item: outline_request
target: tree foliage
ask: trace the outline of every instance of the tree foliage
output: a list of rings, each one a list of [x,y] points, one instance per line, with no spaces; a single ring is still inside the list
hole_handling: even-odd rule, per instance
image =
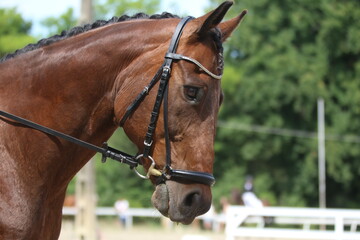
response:
[[[148,14],[152,14],[158,11],[160,4],[160,0],[129,0],[125,1],[109,0],[97,0],[95,8],[96,12],[96,18],[109,18],[113,16],[121,16],[125,14],[130,15],[140,12],[144,12]]]
[[[49,32],[49,36],[51,36],[59,33],[64,30],[68,30],[77,25],[77,18],[75,17],[73,8],[68,8],[66,12],[62,14],[58,17],[50,17],[45,19],[40,23],[47,28]]]
[[[105,20],[109,19],[114,16],[121,16],[125,14],[132,15],[138,12],[145,12],[149,14],[153,14],[159,9],[160,1],[158,0],[128,0],[124,1],[108,0],[94,0],[94,12],[95,20],[101,19]],[[75,15],[73,8],[68,8],[66,12],[57,17],[51,17],[47,18],[42,21],[42,25],[49,29],[49,36],[57,34],[64,30],[68,30],[77,25],[78,24],[78,20]]]
[[[219,128],[216,145],[217,159],[215,169],[221,170],[216,173],[221,180],[225,179],[228,169],[241,168],[244,175],[239,175],[239,184],[231,184],[235,188],[242,188],[241,184],[247,173],[255,176],[255,186],[259,195],[270,200],[272,204],[299,206],[318,206],[317,139],[283,136],[253,132],[251,126],[258,125],[278,129],[288,129],[317,132],[317,98],[324,98],[326,105],[326,131],[327,135],[344,136],[359,133],[355,130],[360,128],[359,118],[360,74],[359,44],[360,32],[359,18],[360,14],[360,2],[349,0],[345,1],[327,0],[311,1],[295,0],[263,0],[259,1],[243,0],[237,2],[231,12],[239,13],[243,9],[248,8],[249,12],[241,26],[226,45],[226,65],[223,81],[225,99],[219,119],[235,126],[240,124],[248,126],[247,131],[234,131],[234,128]],[[359,144],[358,137],[351,136],[346,138],[342,137],[334,137],[326,141],[327,173],[327,198],[329,207],[359,207],[360,194],[353,191],[360,179]]]
[[[30,42],[34,41],[34,38],[29,35],[29,32],[31,28],[31,22],[24,20],[20,14],[19,14],[15,8],[11,8],[9,9],[0,9],[0,58],[7,53],[12,52],[24,46]]]

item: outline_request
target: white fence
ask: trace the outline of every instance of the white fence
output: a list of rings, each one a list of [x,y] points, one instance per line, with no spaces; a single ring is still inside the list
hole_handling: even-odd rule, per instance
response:
[[[226,240],[233,240],[237,237],[248,237],[272,239],[309,239],[313,240],[317,239],[322,240],[360,240],[360,210],[328,209],[306,208],[265,207],[263,208],[250,208],[242,206],[229,206],[226,215],[216,215],[212,217],[213,225],[213,230],[219,231],[221,225],[225,225]],[[154,208],[129,208],[125,215],[125,224],[128,229],[132,226],[134,217],[142,217],[159,218],[163,216]],[[117,216],[116,210],[111,207],[98,207],[96,210],[96,216]],[[76,213],[76,207],[63,207],[63,216],[74,216]],[[266,219],[271,221],[270,227],[265,223]],[[323,226],[327,226],[327,229],[321,230]],[[204,215],[197,218],[204,219]]]
[[[360,210],[326,209],[304,208],[291,208],[275,207],[251,208],[240,206],[230,206],[227,211],[226,222],[226,236],[227,240],[233,240],[237,237],[248,237],[286,239],[295,239],[348,240],[360,240],[360,233],[357,229],[360,224]],[[272,221],[271,226],[278,226],[275,228],[266,226],[266,220]],[[311,226],[317,226],[312,229]],[[248,225],[256,225],[252,227]]]
[[[172,222],[160,214],[159,211],[154,208],[130,208],[122,214],[125,219],[125,227],[130,229],[133,225],[133,218],[136,217],[163,218],[164,220],[163,224],[171,228]],[[98,216],[118,216],[118,214],[115,209],[116,208],[110,207],[97,207],[95,213]],[[225,218],[223,215],[222,217],[218,216],[214,216],[209,220],[212,220],[213,230],[218,232],[220,228],[220,224],[225,223]],[[63,207],[63,216],[75,216],[77,211],[77,207]],[[203,215],[196,218],[198,219],[207,219],[209,218]]]
[[[132,227],[133,223],[133,217],[144,217],[159,218],[162,216],[156,209],[150,208],[130,208],[123,214],[125,218],[125,227],[128,228]],[[108,207],[98,207],[95,212],[97,216],[118,216],[118,214],[115,209],[116,208]],[[63,216],[72,216],[76,215],[77,208],[75,207],[63,207]]]

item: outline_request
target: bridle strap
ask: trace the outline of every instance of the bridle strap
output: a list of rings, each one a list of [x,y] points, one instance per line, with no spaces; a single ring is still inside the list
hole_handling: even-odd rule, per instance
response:
[[[164,183],[162,181],[170,180],[179,181],[190,182],[194,182],[204,184],[209,186],[213,186],[215,183],[215,179],[213,175],[208,173],[186,170],[175,170],[170,168],[168,171],[169,171],[168,175],[164,174],[162,176],[157,182],[157,184],[162,183]]]
[[[176,170],[171,167],[171,149],[169,133],[168,118],[168,85],[165,91],[164,102],[164,111],[164,133],[165,137],[166,159],[166,165],[163,174],[157,178],[156,183],[158,185],[168,180],[180,181],[191,182],[195,182],[211,186],[215,185],[215,179],[212,174],[201,172],[186,170]]]
[[[156,83],[159,76],[159,72],[161,71],[159,86],[158,91],[152,112],[151,113],[150,121],[147,132],[145,136],[143,153],[136,158],[149,158],[152,162],[151,167],[151,171],[154,171],[155,163],[150,154],[153,141],[153,137],[158,119],[162,102],[164,102],[163,110],[165,143],[166,153],[166,164],[162,172],[155,169],[156,184],[160,184],[168,180],[191,182],[199,183],[211,186],[215,184],[215,179],[211,173],[172,169],[171,164],[171,148],[168,121],[169,123],[168,114],[168,94],[169,82],[171,71],[171,67],[174,60],[184,60],[189,61],[200,67],[205,72],[215,79],[219,79],[222,77],[212,73],[197,61],[191,58],[189,58],[175,53],[184,28],[187,22],[193,18],[191,17],[186,17],[179,22],[173,35],[163,64],[149,85],[153,86],[152,83]],[[130,107],[123,118],[120,123],[123,125],[126,120],[145,97],[144,93],[149,88],[145,88]],[[150,169],[148,171],[147,177],[151,176]]]
[[[182,19],[181,20],[178,24],[175,30],[170,43],[167,53],[175,53],[182,34],[184,28],[187,23],[188,22],[194,18],[189,16]],[[165,60],[165,63],[169,63],[170,65],[168,66],[171,66],[172,61],[169,61]]]
[[[159,68],[157,72],[151,81],[135,99],[132,103],[127,109],[124,115],[120,121],[118,125],[123,126],[124,125],[126,121],[135,110],[145,98],[148,93],[158,81],[160,77],[164,70],[165,65],[170,71],[170,69],[172,64],[172,60],[169,58],[164,57],[166,58],[163,65]],[[173,35],[168,49],[167,54],[171,53],[175,53],[183,30],[187,22],[193,18],[191,17],[186,17],[181,20],[177,26]],[[151,140],[146,142],[148,143],[146,144],[151,144]]]
[[[169,123],[168,116],[168,87],[169,89],[168,85],[165,91],[164,104],[163,112],[164,111],[163,115],[164,125],[164,133],[165,141],[166,157],[166,161],[165,172],[171,172],[171,148],[170,139],[168,121]]]
[[[181,20],[177,26],[172,38],[168,51],[165,56],[165,60],[162,68],[163,70],[156,99],[147,133],[145,138],[144,145],[143,157],[148,157],[153,141],[153,135],[160,110],[162,101],[164,101],[163,112],[166,155],[166,163],[162,175],[157,177],[156,183],[159,184],[163,183],[168,180],[195,182],[212,186],[215,182],[213,175],[208,173],[185,170],[174,170],[171,166],[171,148],[168,121],[169,123],[168,114],[168,90],[169,86],[168,82],[170,78],[172,64],[174,60],[185,60],[189,59],[204,70],[205,72],[210,73],[210,76],[214,75],[216,79],[219,79],[217,75],[213,74],[195,60],[184,57],[181,59],[175,57],[182,56],[175,53],[184,28],[187,22],[191,20],[191,16]]]
[[[158,118],[160,111],[161,105],[163,101],[165,91],[166,91],[171,72],[171,67],[174,59],[169,58],[165,58],[164,63],[160,69],[162,69],[162,72],[160,80],[158,92],[156,98],[153,109],[151,115],[150,121],[147,132],[145,136],[143,155],[146,159],[149,155],[153,141],[153,136],[156,126]],[[178,24],[171,39],[167,53],[175,53],[180,39],[184,28],[187,22],[193,18],[191,17],[187,17],[182,19]]]
[[[122,127],[125,123],[126,121],[135,110],[145,98],[148,94],[151,89],[153,88],[160,78],[160,76],[162,72],[162,68],[163,67],[159,68],[157,72],[153,78],[150,82],[135,99],[129,106],[126,111],[119,123],[120,127]]]
[[[166,164],[163,174],[157,178],[156,183],[158,185],[168,180],[181,181],[191,182],[195,182],[211,186],[213,186],[215,182],[215,179],[212,174],[201,172],[185,170],[176,170],[171,167],[171,149],[169,133],[168,118],[168,85],[165,90],[163,113],[164,119],[164,133],[165,137],[166,155]]]

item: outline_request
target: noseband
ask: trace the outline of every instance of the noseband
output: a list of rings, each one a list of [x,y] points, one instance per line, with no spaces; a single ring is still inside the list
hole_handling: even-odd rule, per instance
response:
[[[38,130],[47,134],[55,136],[102,154],[102,162],[106,162],[106,159],[109,158],[128,165],[141,177],[147,179],[152,176],[156,176],[156,183],[161,184],[168,180],[200,183],[211,186],[215,183],[215,179],[212,174],[204,172],[174,169],[171,166],[171,151],[168,122],[168,82],[170,78],[172,64],[174,60],[184,60],[193,63],[203,70],[208,75],[216,79],[221,79],[222,75],[217,75],[208,70],[196,60],[176,53],[177,47],[184,28],[186,23],[190,21],[193,17],[186,17],[179,22],[172,37],[169,48],[165,56],[164,62],[150,82],[136,98],[128,108],[120,122],[120,126],[123,126],[126,121],[144,99],[148,93],[160,79],[158,91],[151,116],[144,142],[144,149],[143,153],[136,156],[131,155],[110,147],[106,143],[101,147],[92,144],[73,137],[22,118],[0,110],[0,115],[34,129]],[[162,102],[164,102],[163,111],[165,135],[166,157],[166,164],[162,171],[155,168],[156,164],[150,153],[157,122]],[[149,159],[151,163],[146,176],[140,174],[135,168],[141,163],[144,158]]]

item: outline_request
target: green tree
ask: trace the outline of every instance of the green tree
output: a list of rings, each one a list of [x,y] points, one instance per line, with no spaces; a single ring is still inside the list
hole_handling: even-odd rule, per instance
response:
[[[124,1],[106,0],[93,0],[94,7],[95,19],[103,19],[105,20],[110,18],[113,16],[121,16],[125,14],[132,15],[138,12],[145,12],[148,14],[152,14],[156,12],[159,8],[160,2],[159,0],[128,0]],[[68,8],[66,12],[62,14],[58,17],[50,17],[45,19],[40,23],[48,29],[49,29],[49,36],[57,34],[64,30],[68,30],[77,25],[78,21],[74,13],[74,8]]]
[[[29,35],[30,30],[32,25],[30,21],[24,20],[21,15],[17,11],[15,7],[10,9],[0,9],[0,57],[4,56],[7,53],[12,52],[24,46],[29,43],[34,41],[35,39]]]
[[[220,121],[228,123],[218,129],[215,168],[220,184],[241,188],[246,174],[254,174],[256,190],[261,197],[269,199],[274,204],[297,206],[318,206],[317,140],[313,138],[306,138],[268,134],[253,131],[255,126],[263,126],[273,129],[290,129],[313,132],[317,130],[316,102],[318,97],[324,98],[326,105],[326,131],[328,135],[343,135],[356,134],[360,128],[359,118],[360,74],[360,49],[359,45],[360,31],[360,2],[349,0],[345,1],[327,0],[312,1],[296,0],[264,0],[258,1],[244,0],[236,3],[230,12],[234,14],[245,8],[250,11],[239,29],[226,45],[226,64],[223,82],[225,100],[220,113]],[[358,137],[346,137],[326,141],[327,159],[327,198],[329,207],[359,207],[360,194],[353,191],[360,179],[360,151]],[[234,180],[225,182],[228,170],[236,167],[241,169],[238,184],[234,185]],[[244,131],[233,131],[239,127]],[[221,1],[211,1],[215,4]]]
[[[96,12],[96,18],[109,18],[113,16],[121,16],[125,14],[130,15],[140,12],[144,12],[148,14],[153,14],[159,10],[160,0],[129,0],[125,1],[107,0],[97,0],[95,8]]]
[[[68,30],[75,26],[77,23],[77,18],[75,17],[73,8],[68,8],[66,12],[62,14],[58,17],[50,17],[45,19],[40,23],[44,26],[49,30],[49,36],[54,35],[59,33],[64,30]]]

